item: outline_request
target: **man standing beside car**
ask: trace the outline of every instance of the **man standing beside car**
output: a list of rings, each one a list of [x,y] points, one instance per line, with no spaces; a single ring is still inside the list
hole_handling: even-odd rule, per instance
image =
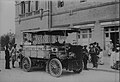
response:
[[[6,45],[5,54],[5,61],[6,59],[5,65],[5,69],[10,69],[10,54],[8,49],[8,45]]]
[[[16,44],[12,47],[11,51],[12,61],[12,67],[15,68],[14,64],[16,60],[16,56],[17,50],[16,48],[17,44]]]
[[[83,60],[84,66],[84,70],[88,70],[87,65],[87,61],[88,63],[89,56],[87,48],[87,45],[83,46]]]
[[[89,53],[91,56],[91,61],[93,64],[93,68],[96,67],[97,69],[98,65],[98,61],[97,50],[94,43],[91,45],[90,51],[89,49]]]

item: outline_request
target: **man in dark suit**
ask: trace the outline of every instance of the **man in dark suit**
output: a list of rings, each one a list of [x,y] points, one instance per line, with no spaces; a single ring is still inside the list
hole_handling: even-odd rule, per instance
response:
[[[89,57],[87,47],[87,45],[86,45],[84,46],[83,47],[83,60],[84,66],[84,70],[88,70],[87,65],[87,64]]]
[[[90,51],[89,49],[89,53],[91,57],[91,61],[93,64],[93,69],[94,67],[97,68],[98,66],[98,62],[97,64],[98,60],[98,57],[97,52],[98,52],[96,46],[95,48],[95,44],[94,42],[91,46]]]
[[[22,68],[22,59],[24,58],[23,53],[23,45],[20,45],[19,54],[18,58],[20,59],[19,63],[19,67]]]
[[[8,45],[6,45],[5,54],[5,62],[6,60],[5,65],[5,69],[10,69],[10,54],[8,49]]]
[[[17,44],[16,44],[12,47],[11,51],[12,59],[12,67],[15,68],[14,64],[16,60],[16,56],[17,50],[16,48]]]

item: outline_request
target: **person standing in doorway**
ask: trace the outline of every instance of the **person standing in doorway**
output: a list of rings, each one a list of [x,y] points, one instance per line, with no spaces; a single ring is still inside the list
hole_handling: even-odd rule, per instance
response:
[[[6,60],[5,65],[5,69],[10,69],[10,54],[8,49],[8,45],[6,45],[5,54],[5,62]]]

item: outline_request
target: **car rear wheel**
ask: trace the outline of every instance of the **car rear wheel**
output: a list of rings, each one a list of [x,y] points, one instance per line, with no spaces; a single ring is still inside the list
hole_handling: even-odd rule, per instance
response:
[[[28,57],[24,57],[26,58],[23,58],[22,62],[22,66],[24,71],[29,72],[31,69],[31,59]]]
[[[62,65],[60,61],[56,58],[54,58],[50,60],[49,65],[49,72],[52,76],[57,77],[59,77],[62,73]]]

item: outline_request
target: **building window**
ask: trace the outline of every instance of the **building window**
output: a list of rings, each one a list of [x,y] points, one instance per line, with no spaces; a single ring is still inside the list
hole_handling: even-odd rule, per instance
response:
[[[31,1],[28,1],[28,12],[32,12],[30,11],[31,9]]]
[[[80,39],[80,34],[78,34],[78,39]]]
[[[107,36],[105,37],[109,37],[109,33],[104,34]]]
[[[88,30],[82,30],[82,33],[88,33]]]
[[[115,31],[118,31],[118,27],[115,27]]]
[[[108,31],[109,31],[109,28],[106,28],[103,30]]]
[[[89,34],[89,38],[92,38],[92,34]]]
[[[82,34],[82,38],[84,38],[84,39],[89,37],[86,35],[88,34]]]
[[[80,3],[88,1],[86,0],[80,0]]]
[[[58,1],[58,8],[61,7],[65,6],[64,5],[64,1]]]
[[[38,10],[38,1],[35,1],[35,7],[36,5],[35,9]]]
[[[21,3],[21,14],[24,14],[25,12],[25,2],[23,0]]]
[[[92,33],[92,31],[93,30],[89,29],[89,33]]]
[[[115,31],[115,28],[111,28],[111,31]]]

